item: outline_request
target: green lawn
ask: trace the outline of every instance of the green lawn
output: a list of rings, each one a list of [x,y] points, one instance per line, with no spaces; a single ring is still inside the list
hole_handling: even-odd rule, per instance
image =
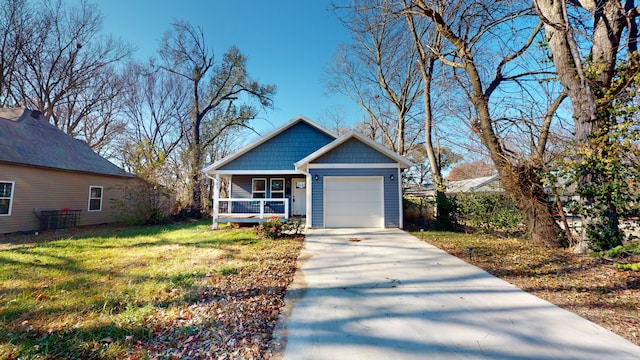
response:
[[[20,245],[0,245],[0,358],[120,358],[124,357],[143,358],[149,355],[147,349],[152,341],[156,346],[156,354],[165,347],[154,338],[159,334],[168,334],[167,329],[185,316],[185,310],[194,304],[220,298],[225,289],[215,288],[216,295],[212,298],[211,289],[232,277],[234,286],[244,286],[253,281],[252,274],[281,266],[275,262],[283,259],[294,263],[301,242],[290,240],[277,241],[257,240],[254,232],[249,229],[211,231],[209,222],[188,224],[121,229],[109,235],[67,239]],[[214,319],[201,322],[197,326],[217,327]]]

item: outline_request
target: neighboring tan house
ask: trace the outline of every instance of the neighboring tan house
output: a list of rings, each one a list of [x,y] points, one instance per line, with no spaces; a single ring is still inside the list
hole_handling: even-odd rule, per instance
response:
[[[412,166],[409,161],[357,132],[350,132],[339,137],[304,116],[300,116],[230,156],[202,169],[214,182],[213,207],[214,228],[221,222],[258,222],[270,217],[305,219],[307,227],[320,228],[349,227],[370,227],[374,228],[403,227],[402,208],[402,170]],[[229,198],[219,198],[221,179],[227,177]]]
[[[83,141],[70,137],[49,123],[39,112],[23,108],[0,109],[0,234],[22,231],[34,231],[42,228],[41,220],[56,211],[61,211],[62,215],[73,213],[76,218],[75,226],[107,223],[115,221],[113,210],[110,206],[109,199],[122,197],[122,188],[130,181],[135,180],[134,176],[121,169],[96,153]]]

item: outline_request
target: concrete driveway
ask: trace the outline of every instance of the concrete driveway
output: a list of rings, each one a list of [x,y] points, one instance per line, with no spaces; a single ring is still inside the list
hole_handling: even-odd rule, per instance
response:
[[[278,324],[275,341],[283,350],[280,354],[285,360],[304,359],[537,359],[640,359],[639,347],[593,323],[527,293],[397,229],[374,230],[370,229],[324,229],[308,231],[305,248],[301,254],[298,274],[288,293],[288,309]]]

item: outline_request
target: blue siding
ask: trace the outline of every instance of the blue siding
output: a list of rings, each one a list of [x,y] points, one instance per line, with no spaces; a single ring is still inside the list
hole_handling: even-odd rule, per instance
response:
[[[292,197],[292,190],[291,188],[292,178],[301,178],[305,176],[301,175],[289,175],[285,176],[273,175],[233,175],[231,183],[231,198],[248,199],[252,199],[252,179],[257,178],[264,178],[267,182],[267,192],[266,197],[270,199],[271,195],[270,180],[274,178],[280,179],[284,178],[285,182],[285,198],[289,199],[289,212],[291,213],[293,205],[291,201]]]
[[[389,168],[381,169],[371,168],[369,169],[310,169],[312,181],[312,210],[311,227],[321,228],[324,227],[324,199],[323,194],[324,176],[382,176],[384,179],[384,207],[385,227],[400,227],[400,206],[399,195],[400,177],[397,168]],[[390,180],[390,174],[394,174],[394,180]],[[315,180],[315,175],[318,175],[318,180]]]
[[[334,140],[335,139],[303,121],[301,121],[262,144],[229,163],[221,167],[220,170],[251,170],[255,169],[264,170],[294,170],[294,163],[300,160]]]
[[[257,178],[266,179],[267,192],[266,197],[271,197],[271,186],[270,188],[271,179],[285,179],[285,197],[290,197],[291,193],[291,178],[302,178],[306,176],[302,175],[261,175],[235,175],[232,177],[231,192],[231,198],[252,198],[252,179]]]
[[[231,193],[231,198],[251,198],[251,194],[252,186],[251,179],[256,176],[232,176]]]
[[[357,139],[351,138],[336,148],[314,161],[314,163],[395,163],[396,161],[383,154]]]

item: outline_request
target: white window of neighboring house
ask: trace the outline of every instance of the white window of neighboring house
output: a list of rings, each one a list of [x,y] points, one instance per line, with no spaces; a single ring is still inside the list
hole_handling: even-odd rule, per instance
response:
[[[270,180],[271,199],[272,198],[284,198],[285,190],[285,180],[282,178],[274,178]]]
[[[11,181],[4,181],[0,180],[0,216],[10,216],[11,214],[15,184],[15,182]]]
[[[101,211],[102,209],[103,186],[90,186],[89,193],[88,211]]]
[[[266,178],[255,178],[253,179],[252,180],[252,198],[266,198]]]

